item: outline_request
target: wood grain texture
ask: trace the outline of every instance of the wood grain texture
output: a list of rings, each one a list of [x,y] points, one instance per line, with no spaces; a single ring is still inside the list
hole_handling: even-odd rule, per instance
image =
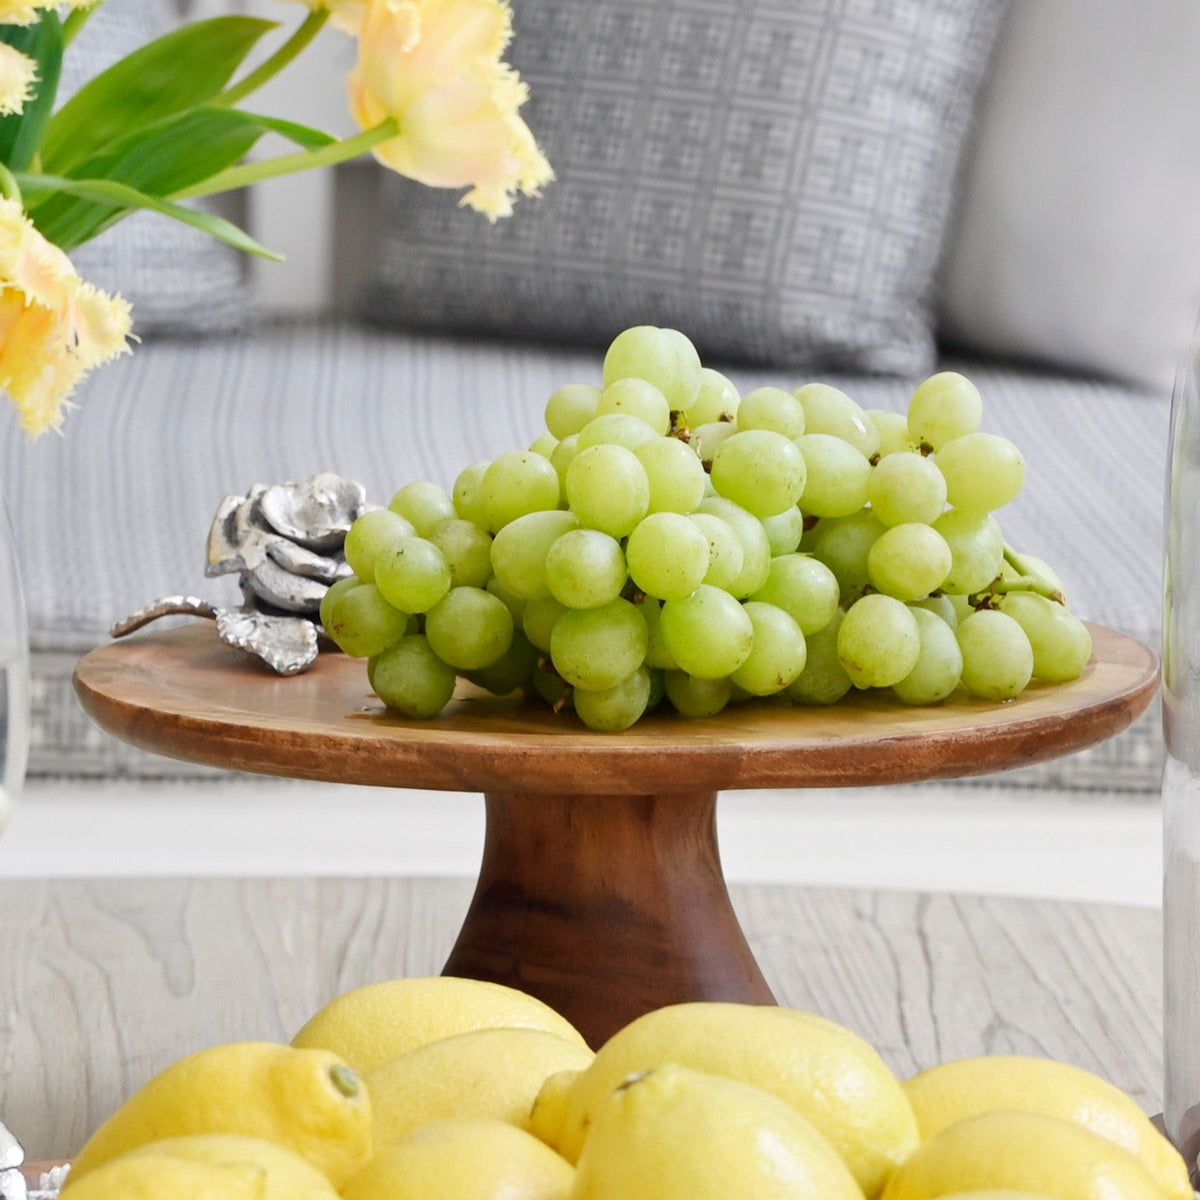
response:
[[[249,1038],[288,1039],[316,1008],[344,990],[382,978],[436,973],[449,952],[471,898],[469,880],[125,880],[0,883],[0,1115],[24,1141],[31,1158],[65,1158],[134,1089],[182,1054],[216,1042]],[[842,1021],[872,1042],[901,1077],[958,1055],[1013,1051],[1048,1055],[1091,1069],[1128,1091],[1149,1113],[1161,1108],[1161,914],[1149,909],[851,890],[750,886],[731,889],[735,909],[765,976],[780,1001]]]
[[[655,713],[620,735],[591,734],[576,719],[512,697],[496,699],[464,683],[446,711],[428,722],[410,722],[388,712],[368,688],[363,661],[324,653],[308,673],[286,679],[275,675],[259,661],[219,643],[208,622],[168,631],[143,634],[93,650],[78,665],[74,684],[82,706],[103,729],[137,746],[169,756],[242,770],[337,782],[474,791],[562,792],[607,795],[789,786],[851,786],[971,775],[1033,763],[1084,748],[1122,730],[1147,707],[1157,687],[1158,665],[1153,652],[1122,634],[1092,626],[1095,654],[1083,677],[1067,685],[1033,685],[1012,702],[997,704],[958,695],[937,707],[910,709],[878,692],[860,693],[828,709],[803,708],[766,701],[737,705],[706,721]]]
[[[689,1000],[722,1000],[764,1004],[775,1003],[734,914],[722,873],[716,835],[716,794],[671,793],[657,796],[583,796],[528,793],[487,794],[486,838],[480,875],[468,914],[442,973],[502,983],[533,994],[565,1015],[595,1048],[621,1027],[653,1008]]]

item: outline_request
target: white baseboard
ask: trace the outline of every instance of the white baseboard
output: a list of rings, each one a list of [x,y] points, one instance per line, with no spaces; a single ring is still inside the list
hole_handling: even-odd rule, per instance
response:
[[[1161,903],[1161,837],[1159,808],[1142,797],[1128,801],[1034,794],[1009,789],[928,785],[900,788],[726,793],[718,804],[721,857],[730,882],[768,882],[1011,895],[1156,906]],[[186,875],[394,875],[469,876],[478,868],[485,824],[481,796],[365,788],[270,780],[210,782],[30,783],[0,841],[0,878]]]

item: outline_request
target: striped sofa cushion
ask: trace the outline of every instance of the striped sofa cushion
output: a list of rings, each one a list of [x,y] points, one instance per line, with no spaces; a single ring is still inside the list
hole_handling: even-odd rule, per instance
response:
[[[237,602],[232,579],[203,579],[205,539],[216,504],[227,493],[331,470],[363,481],[371,499],[384,504],[402,483],[424,477],[448,486],[465,464],[528,445],[538,433],[545,399],[558,385],[599,378],[600,354],[511,343],[389,333],[348,324],[286,323],[222,341],[158,340],[93,376],[62,436],[27,443],[7,419],[0,437],[0,466],[23,567],[35,659],[37,720],[32,768],[36,773],[195,773],[194,768],[128,750],[90,727],[75,703],[68,682],[76,654],[105,639],[110,622],[161,595],[191,590],[219,602]],[[1011,437],[1027,454],[1027,483],[1021,496],[998,515],[1010,543],[1055,565],[1080,615],[1131,633],[1157,647],[1161,600],[1161,512],[1169,411],[1168,399],[1113,384],[976,363],[960,363],[985,396],[984,428]],[[1005,774],[1012,784],[1157,790],[1160,755],[1156,718],[1148,716],[1135,731],[1068,760]],[[834,378],[865,407],[903,408],[911,385],[880,378]],[[730,370],[741,388],[767,383],[794,386],[807,380],[793,373]]]

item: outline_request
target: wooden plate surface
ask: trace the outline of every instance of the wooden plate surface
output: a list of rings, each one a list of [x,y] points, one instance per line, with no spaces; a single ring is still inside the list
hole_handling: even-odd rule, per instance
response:
[[[74,683],[82,706],[103,729],[136,746],[172,757],[234,769],[315,780],[466,791],[514,791],[604,795],[694,792],[736,788],[854,786],[973,775],[1033,763],[1077,751],[1122,731],[1148,706],[1158,685],[1158,659],[1147,647],[1122,634],[1093,625],[1094,658],[1081,678],[1064,685],[1033,685],[1014,701],[998,704],[957,695],[939,706],[910,709],[882,692],[858,693],[830,708],[808,708],[767,700],[732,706],[710,720],[685,720],[670,713],[652,714],[621,735],[593,734],[571,714],[555,714],[535,702],[493,697],[464,683],[441,715],[418,723],[389,713],[368,687],[364,661],[326,652],[306,674],[280,678],[253,657],[220,644],[210,623],[199,622],[109,643],[80,659]]]

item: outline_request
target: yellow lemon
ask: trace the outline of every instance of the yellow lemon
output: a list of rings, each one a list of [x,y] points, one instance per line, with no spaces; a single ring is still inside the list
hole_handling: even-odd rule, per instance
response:
[[[524,1127],[546,1076],[561,1070],[580,1070],[591,1063],[593,1052],[557,1035],[538,1030],[499,1028],[470,1031],[421,1046],[377,1068],[365,1080],[372,1100],[375,1143],[384,1144],[433,1119],[455,1117],[489,1117]]]
[[[167,1157],[190,1163],[223,1166],[252,1166],[258,1169],[263,1181],[262,1200],[338,1200],[338,1193],[326,1176],[294,1152],[277,1143],[236,1134],[196,1134],[152,1142],[131,1151],[116,1162],[148,1156]]]
[[[574,1200],[723,1200],[743,1196],[755,1200],[862,1200],[862,1192],[849,1170],[827,1141],[790,1104],[747,1084],[670,1064],[636,1075],[617,1087],[597,1110],[579,1157]]]
[[[915,1149],[919,1141],[916,1121],[902,1087],[875,1050],[851,1031],[825,1019],[781,1008],[714,1002],[692,1002],[657,1009],[637,1019],[611,1037],[569,1091],[559,1147],[565,1158],[576,1161],[587,1129],[600,1106],[617,1085],[628,1076],[669,1062],[752,1084],[790,1104],[822,1134],[846,1163],[869,1200],[878,1194],[891,1171]]]
[[[920,1073],[903,1084],[916,1116],[923,1140],[965,1117],[999,1109],[1036,1113],[1073,1121],[1114,1142],[1135,1155],[1172,1200],[1192,1200],[1193,1194],[1182,1157],[1132,1100],[1117,1087],[1079,1067],[1047,1059],[1010,1055],[953,1060]]]
[[[982,1189],[976,1190],[952,1193],[939,1198],[939,1200],[1053,1200],[1043,1194],[1024,1191],[1017,1191],[1005,1189]]]
[[[355,1073],[333,1053],[321,1050],[299,1050],[271,1043],[249,1042],[214,1046],[181,1059],[150,1080],[97,1129],[74,1160],[70,1177],[72,1181],[110,1160],[150,1141],[196,1133],[237,1133],[277,1142],[297,1152],[338,1186],[371,1155],[371,1112],[366,1090]]]
[[[250,1163],[223,1165],[193,1163],[167,1156],[148,1155],[136,1158],[128,1156],[110,1162],[89,1173],[85,1179],[78,1179],[73,1168],[63,1192],[76,1200],[235,1200],[265,1200],[265,1182],[263,1170]]]
[[[342,1200],[566,1200],[571,1195],[575,1173],[572,1167],[534,1137],[513,1125],[487,1118],[466,1118],[433,1121],[381,1148],[372,1161],[342,1188]]]
[[[567,1020],[542,1002],[518,990],[490,982],[445,976],[391,980],[367,985],[340,996],[318,1011],[292,1039],[295,1047],[318,1047],[335,1052],[364,1076],[386,1062],[421,1045],[457,1034],[483,1028],[512,1027],[539,1029],[586,1046],[584,1039]]]
[[[995,1111],[961,1120],[927,1139],[891,1177],[883,1193],[884,1200],[923,1200],[982,1189],[1013,1190],[1043,1195],[1059,1200],[1163,1200],[1164,1194],[1141,1163],[1125,1149],[1076,1123],[1039,1114],[1005,1111]]]
[[[527,1130],[551,1148],[561,1153],[560,1146],[567,1116],[567,1107],[570,1091],[583,1070],[559,1070],[546,1078],[540,1087],[525,1125]]]

